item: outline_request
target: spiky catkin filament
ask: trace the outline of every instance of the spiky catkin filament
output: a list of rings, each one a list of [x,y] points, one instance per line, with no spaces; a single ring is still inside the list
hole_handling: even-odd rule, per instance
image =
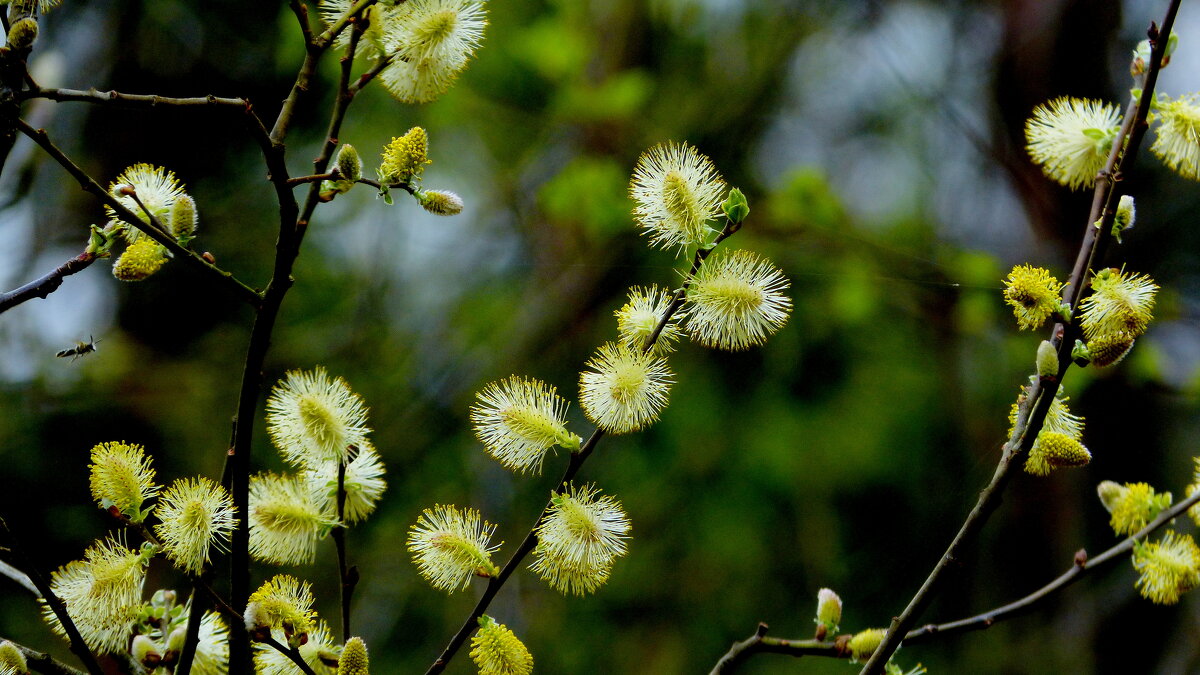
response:
[[[742,350],[762,344],[785,324],[791,311],[792,301],[784,292],[791,285],[781,271],[768,261],[749,251],[736,250],[712,255],[699,270],[688,293],[684,327],[693,340],[706,347],[735,351]]]
[[[491,617],[484,615],[478,620],[480,628],[471,641],[472,648],[469,655],[478,667],[480,675],[529,675],[533,668],[533,658],[523,643],[505,626],[496,622]]]
[[[664,359],[610,342],[601,346],[585,366],[589,369],[580,374],[580,404],[588,418],[606,431],[617,434],[639,430],[653,423],[666,405],[673,377]]]
[[[141,522],[145,515],[141,510],[144,503],[155,496],[161,488],[154,483],[155,472],[141,445],[122,442],[107,442],[95,445],[91,451],[90,486],[93,497],[101,508],[116,507],[120,513],[129,517],[136,522]]]

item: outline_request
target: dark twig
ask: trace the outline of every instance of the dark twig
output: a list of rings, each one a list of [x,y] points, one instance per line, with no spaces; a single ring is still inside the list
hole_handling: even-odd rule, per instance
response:
[[[1009,467],[1015,456],[1029,450],[1036,438],[1056,392],[1051,390],[1042,391],[1040,380],[1032,386],[1025,403],[1034,402],[1025,420],[1018,419],[1013,436],[1006,445],[991,482],[981,493],[976,504],[945,552],[900,616],[894,618],[885,638],[861,671],[861,675],[878,675],[922,612],[938,591],[946,578],[944,574],[958,560],[965,545],[974,539],[990,515],[999,505],[1008,480]],[[1151,57],[1138,105],[1132,119],[1127,119],[1115,139],[1105,168],[1097,178],[1092,209],[1086,224],[1081,249],[1063,298],[1077,311],[1082,296],[1087,274],[1109,236],[1120,194],[1119,180],[1131,166],[1147,126],[1146,119],[1158,74],[1180,0],[1171,0],[1160,31],[1152,25],[1149,36],[1152,42]],[[1061,383],[1072,362],[1070,354],[1075,327],[1058,322],[1050,336],[1058,351],[1059,371],[1055,381]]]
[[[274,648],[282,654],[286,656],[306,675],[317,675],[309,664],[305,661],[297,648],[289,648],[279,642],[269,635],[258,640]]]
[[[478,625],[477,621],[485,612],[496,595],[523,560],[537,545],[536,528],[549,511],[552,504],[548,502],[520,544],[497,576],[490,578],[482,595],[471,612],[442,653],[426,671],[426,675],[441,673]],[[683,304],[687,289],[705,260],[719,243],[740,229],[740,224],[728,222],[710,246],[700,248],[695,255],[683,286],[679,289],[666,309],[655,330],[648,338],[643,348],[644,353],[652,349],[663,329]],[[602,429],[596,428],[576,453],[571,454],[568,465],[554,490],[557,495],[565,492],[570,484],[605,433]]]
[[[337,553],[341,595],[341,622],[343,642],[351,637],[350,626],[350,615],[352,596],[358,581],[358,571],[356,567],[348,565],[346,545],[345,504],[347,496],[345,486],[346,463],[343,458],[338,465],[336,504],[336,511],[339,524],[333,528],[331,535],[335,543]]]
[[[28,666],[33,670],[46,675],[84,675],[83,671],[78,670],[54,659],[50,654],[36,651],[5,638],[0,637],[0,641],[6,641],[11,643],[21,651],[25,658]]]
[[[75,274],[90,266],[98,258],[95,254],[85,251],[75,257],[70,259],[49,273],[18,288],[8,292],[0,294],[0,314],[22,303],[35,298],[45,298],[60,287],[65,277]]]
[[[83,90],[60,88],[45,88],[35,87],[19,93],[17,97],[21,101],[38,98],[62,102],[84,102],[96,104],[108,104],[124,107],[230,107],[236,109],[244,109],[248,103],[245,99],[237,98],[219,97],[212,95],[182,98],[155,95],[129,94],[113,90],[99,91],[94,88]]]
[[[17,556],[18,560],[24,567],[25,571],[41,593],[43,601],[49,606],[59,621],[68,639],[71,651],[79,658],[91,675],[104,675],[94,655],[83,639],[77,627],[69,615],[63,602],[54,592],[46,578],[32,562],[4,519],[0,516],[0,533],[7,545]]]
[[[761,653],[776,653],[799,657],[809,655],[845,658],[849,653],[845,646],[846,640],[837,641],[801,640],[791,640],[767,637],[768,625],[760,622],[754,634],[750,638],[734,643],[731,647],[718,661],[709,675],[720,675],[729,673],[752,656]]]
[[[293,282],[292,273],[310,219],[319,201],[312,194],[319,191],[319,183],[314,185],[302,213],[292,192],[286,165],[284,140],[296,105],[305,92],[325,46],[308,43],[306,47],[306,56],[292,89],[269,133],[255,116],[251,128],[262,149],[279,204],[279,230],[272,276],[266,288],[253,325],[244,364],[233,430],[233,440],[224,474],[237,512],[247,513],[254,420],[262,385],[262,370],[276,321],[283,301]],[[248,519],[240,518],[231,538],[230,573],[230,596],[234,607],[245,608],[249,595],[249,572],[250,564]],[[231,672],[238,672],[249,667],[250,647],[246,633],[236,631],[230,642]],[[342,95],[346,90],[344,85],[340,87],[330,122],[331,136],[335,138],[350,101]],[[328,165],[328,150],[314,164],[314,174],[325,173]],[[355,13],[375,0],[361,0],[341,22],[343,26]],[[343,80],[347,79],[348,65],[343,65]],[[356,38],[348,53],[352,57]]]
[[[189,611],[186,627],[184,643],[177,663],[174,672],[180,675],[190,675],[192,664],[197,650],[199,629],[207,606],[201,599],[197,591],[202,589],[201,583],[207,584],[207,579],[203,582],[199,579],[192,579],[193,591],[191,595]],[[211,576],[211,572],[206,569],[203,574]],[[234,630],[238,629],[239,624],[234,622]],[[211,587],[208,592],[212,594]]]
[[[44,130],[32,128],[22,120],[17,120],[18,129],[33,140],[71,174],[84,190],[94,195],[115,211],[120,219],[138,229],[162,245],[177,257],[202,270],[211,278],[230,290],[241,299],[257,307],[262,299],[258,292],[238,280],[231,274],[206,261],[199,255],[182,246],[172,237],[158,228],[150,226],[102,187],[51,142]]]
[[[989,628],[999,622],[1023,614],[1089,574],[1118,562],[1133,549],[1134,545],[1183,514],[1191,507],[1200,502],[1200,491],[1166,510],[1142,529],[1096,556],[1089,558],[1082,551],[1068,570],[1052,581],[1036,591],[1015,601],[971,617],[939,624],[929,624],[908,632],[905,637],[905,643],[923,642],[935,637]],[[734,644],[718,662],[710,675],[734,672],[732,668],[758,653],[778,653],[796,657],[805,656],[848,657],[849,653],[841,645],[850,635],[843,635],[832,641],[766,639],[766,625],[760,623],[755,635]]]

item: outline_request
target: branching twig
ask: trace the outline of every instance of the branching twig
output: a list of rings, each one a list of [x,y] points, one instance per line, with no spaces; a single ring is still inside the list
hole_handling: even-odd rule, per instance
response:
[[[140,230],[166,248],[177,257],[202,270],[211,278],[219,280],[220,284],[234,292],[238,297],[254,306],[258,306],[262,300],[258,292],[238,280],[231,274],[206,261],[199,255],[182,246],[172,237],[160,229],[150,226],[102,187],[50,141],[44,130],[32,128],[22,120],[17,120],[17,128],[39,145],[65,169],[80,185],[82,189],[94,195],[115,211],[119,218]]]
[[[91,265],[98,258],[95,254],[86,251],[67,261],[49,273],[14,290],[0,294],[0,314],[22,303],[35,298],[45,298],[51,293],[58,289],[66,277],[81,271]]]
[[[523,560],[537,545],[536,528],[549,511],[552,503],[548,502],[518,547],[496,577],[490,578],[484,591],[473,610],[441,654],[426,671],[426,675],[435,675],[443,671],[469,636],[477,627],[477,621],[485,612],[496,595]],[[652,349],[663,329],[683,304],[687,290],[704,261],[719,243],[740,229],[740,225],[728,221],[711,245],[697,249],[690,269],[681,288],[677,290],[654,331],[648,338],[643,348],[644,353]],[[571,454],[568,465],[554,490],[557,495],[565,492],[573,479],[605,433],[602,429],[596,428],[576,453]]]
[[[24,564],[25,570],[42,595],[42,599],[51,609],[60,623],[68,639],[71,651],[81,660],[90,675],[104,675],[94,655],[83,639],[77,627],[69,615],[63,602],[54,592],[43,574],[33,564],[3,518],[0,516],[0,533],[10,549],[18,556],[18,561]]]
[[[9,579],[29,592],[35,598],[41,598],[41,594],[28,575],[22,571],[0,559],[0,575]]]
[[[1109,236],[1120,194],[1119,179],[1131,166],[1148,125],[1146,120],[1160,67],[1180,0],[1171,0],[1161,30],[1152,25],[1149,32],[1152,49],[1146,77],[1134,116],[1128,116],[1116,137],[1104,170],[1097,176],[1092,208],[1087,221],[1079,255],[1063,299],[1077,312],[1091,265],[1101,252]],[[1020,418],[990,481],[948,548],[900,616],[894,618],[884,640],[861,671],[861,675],[878,675],[922,612],[946,578],[944,574],[959,557],[966,543],[974,539],[990,515],[998,506],[1007,483],[1009,466],[1016,455],[1029,450],[1036,438],[1056,392],[1043,390],[1039,381],[1031,387],[1027,402],[1034,402],[1023,425]],[[1059,355],[1059,371],[1055,381],[1060,383],[1071,364],[1071,350],[1076,326],[1058,322],[1050,337]]]
[[[929,624],[908,632],[905,637],[905,643],[925,641],[937,636],[990,628],[998,622],[1014,617],[1031,609],[1092,572],[1115,563],[1132,550],[1134,545],[1184,513],[1191,507],[1200,502],[1200,491],[1166,510],[1142,529],[1096,556],[1089,559],[1084,552],[1078,553],[1072,567],[1052,581],[1036,591],[1015,601],[971,617],[940,624]],[[833,640],[788,640],[765,637],[767,626],[761,622],[754,636],[734,644],[718,662],[710,675],[733,672],[732,668],[757,653],[778,653],[796,657],[805,656],[848,657],[849,653],[841,644],[851,636],[847,634]]]
[[[83,671],[78,670],[54,659],[50,654],[33,650],[9,639],[0,637],[0,641],[7,641],[13,644],[22,652],[28,665],[31,669],[46,675],[84,675]]]

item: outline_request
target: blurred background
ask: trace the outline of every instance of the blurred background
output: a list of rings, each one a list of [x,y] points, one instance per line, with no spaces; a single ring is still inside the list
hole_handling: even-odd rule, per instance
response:
[[[482,585],[449,597],[419,579],[402,542],[420,511],[439,502],[479,508],[498,528],[501,562],[529,528],[566,460],[551,458],[542,477],[516,477],[485,456],[466,422],[475,391],[513,373],[541,378],[573,399],[579,370],[598,344],[615,336],[614,314],[630,285],[676,285],[683,261],[648,247],[631,221],[628,178],[641,151],[668,138],[696,144],[751,201],[749,223],[729,244],[768,255],[791,278],[795,315],[765,347],[733,355],[686,345],[670,360],[678,380],[662,420],[643,434],[606,437],[580,477],[621,499],[633,523],[630,552],[594,597],[563,597],[523,571],[488,610],[529,645],[540,673],[701,673],[764,620],[776,637],[811,638],[817,589],[828,585],[844,598],[843,631],[886,625],[919,586],[991,474],[1007,429],[1006,417],[1043,333],[1020,333],[999,292],[1010,266],[1028,261],[1067,277],[1091,198],[1047,181],[1021,149],[1022,125],[1034,105],[1062,94],[1125,101],[1129,54],[1165,0],[999,0],[988,2],[716,0],[518,0],[490,3],[487,40],[458,84],[435,104],[403,106],[372,85],[354,103],[340,139],[359,148],[370,176],[384,142],[419,124],[432,138],[425,186],[458,191],[468,206],[457,218],[429,216],[408,198],[388,207],[364,186],[317,210],[266,360],[268,384],[290,369],[323,365],[365,397],[390,484],[377,514],[348,535],[352,559],[362,571],[353,617],[378,673],[423,673],[469,612]],[[49,296],[0,315],[0,510],[48,570],[74,559],[110,525],[89,499],[86,462],[94,443],[119,439],[146,445],[162,480],[221,473],[252,313],[177,262],[142,284],[116,282],[102,260]],[[1138,201],[1138,225],[1111,259],[1160,283],[1156,324],[1118,368],[1072,370],[1064,388],[1086,425],[1092,465],[1040,479],[1020,473],[957,577],[922,620],[956,620],[1026,595],[1069,567],[1076,549],[1097,553],[1117,542],[1094,490],[1099,480],[1145,481],[1181,496],[1190,480],[1199,432],[1200,190],[1144,154],[1126,186]],[[137,94],[246,96],[272,120],[304,53],[287,3],[183,0],[69,0],[46,17],[30,68],[43,86],[112,88]],[[258,152],[236,114],[193,109],[133,110],[35,101],[22,112],[104,185],[136,161],[173,169],[199,203],[201,231],[194,245],[253,286],[268,279],[277,229],[275,200]],[[1200,672],[1200,594],[1163,608],[1137,597],[1132,567],[1125,562],[1076,584],[1030,614],[990,628],[904,648],[898,661],[937,673]],[[103,208],[23,138],[0,176],[0,286],[14,288],[78,254]],[[337,58],[328,58],[288,141],[292,175],[309,174],[330,110]],[[23,590],[0,578],[0,634],[69,658]],[[1200,7],[1185,2],[1176,24],[1182,41],[1159,89],[1176,96],[1200,89]],[[315,582],[322,617],[336,619],[336,566],[331,542],[312,566],[287,570]],[[742,673],[851,673],[845,662],[759,655]],[[281,470],[258,418],[254,465]],[[93,335],[100,351],[72,363],[53,354]],[[149,586],[182,585],[167,565],[154,565]],[[464,649],[448,672],[475,672]],[[585,436],[591,428],[573,404],[572,428]],[[280,570],[263,564],[252,571],[255,585]]]

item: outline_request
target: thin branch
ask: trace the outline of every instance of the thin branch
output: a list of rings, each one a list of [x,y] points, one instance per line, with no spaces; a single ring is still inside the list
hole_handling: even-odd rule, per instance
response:
[[[65,277],[75,274],[90,266],[99,257],[86,250],[77,256],[70,259],[49,273],[18,288],[8,292],[0,294],[0,314],[31,299],[38,298],[45,298],[60,287]]]
[[[426,671],[426,675],[441,673],[478,625],[477,621],[483,615],[498,592],[517,569],[526,555],[533,550],[537,543],[536,528],[551,508],[552,502],[548,502],[518,547],[496,577],[490,578],[482,595],[471,612],[442,653]],[[721,242],[740,229],[740,225],[727,221],[724,228],[710,245],[699,248],[693,258],[692,265],[683,285],[676,293],[655,330],[647,339],[642,351],[647,352],[652,349],[663,329],[683,304],[687,290],[704,261]],[[576,453],[571,454],[568,465],[554,490],[556,494],[563,494],[605,433],[603,429],[596,428]]]
[[[843,639],[830,641],[808,640],[792,640],[767,637],[768,625],[760,622],[754,634],[745,640],[734,643],[731,647],[718,661],[709,675],[720,675],[733,672],[735,668],[757,653],[775,653],[793,656],[798,658],[806,655],[844,658],[850,655],[846,645],[850,636],[843,636]]]
[[[947,578],[944,573],[956,563],[967,543],[973,541],[991,514],[999,505],[1008,480],[1009,467],[1017,454],[1028,451],[1037,437],[1056,391],[1043,391],[1040,380],[1032,385],[1027,401],[1035,402],[1023,427],[1020,419],[1005,449],[990,483],[981,493],[977,502],[952,542],[900,616],[894,618],[886,636],[859,675],[878,675],[922,612]],[[1151,57],[1138,105],[1132,120],[1128,119],[1116,137],[1104,170],[1097,178],[1092,210],[1086,225],[1080,253],[1069,281],[1065,298],[1075,310],[1082,297],[1087,272],[1106,241],[1110,231],[1119,198],[1118,178],[1131,166],[1147,126],[1146,118],[1164,53],[1180,0],[1171,0],[1160,31],[1152,25],[1149,34],[1152,44]],[[1070,355],[1075,326],[1059,322],[1054,328],[1050,339],[1058,351],[1059,369],[1055,382],[1061,383],[1072,362]]]
[[[22,120],[17,120],[17,128],[40,146],[77,180],[83,190],[94,195],[115,211],[119,218],[140,230],[162,245],[177,257],[202,270],[213,279],[253,306],[258,306],[262,299],[258,292],[238,280],[231,274],[204,260],[201,256],[179,244],[175,239],[158,228],[151,227],[113,196],[78,166],[50,140],[44,129],[34,129]]]
[[[310,25],[307,6],[303,4],[298,0],[289,0],[289,7],[295,16],[303,38],[306,45],[311,45],[314,41],[314,37]]]
[[[4,519],[0,516],[0,533],[10,549],[17,555],[19,562],[23,564],[28,575],[42,595],[42,599],[51,609],[60,623],[69,641],[70,649],[81,660],[90,675],[104,675],[94,655],[83,639],[77,627],[69,615],[62,600],[55,594],[45,577],[32,562]]]
[[[345,504],[347,495],[345,487],[346,464],[344,458],[339,460],[337,482],[336,509],[338,524],[331,532],[337,552],[340,586],[342,642],[352,637],[350,628],[351,604],[353,593],[359,579],[357,567],[348,565],[346,545]]]
[[[929,624],[908,632],[905,637],[905,643],[921,642],[945,635],[989,628],[999,622],[1026,612],[1094,571],[1118,562],[1133,549],[1134,545],[1183,514],[1191,507],[1200,502],[1200,490],[1186,499],[1162,512],[1142,529],[1096,556],[1089,559],[1084,552],[1077,553],[1071,568],[1043,587],[1015,601],[968,618],[939,624]],[[767,625],[760,623],[757,632],[748,639],[735,643],[719,660],[710,675],[733,672],[733,668],[757,653],[777,653],[796,657],[807,656],[819,656],[845,658],[850,655],[843,645],[852,636],[846,633],[832,640],[787,640],[766,637]]]
[[[390,63],[395,54],[381,55],[372,66],[372,67],[363,73],[349,89],[351,96],[355,95],[383,71]]]
[[[29,592],[35,598],[42,598],[41,593],[27,574],[0,559],[0,575],[9,579]]]
[[[31,669],[46,675],[84,675],[84,672],[76,669],[54,659],[50,654],[36,651],[9,639],[0,637],[0,641],[7,641],[15,646],[22,652],[28,665]]]
[[[306,675],[317,675],[309,664],[305,661],[297,648],[289,648],[280,643],[271,636],[265,636],[258,640],[274,648],[282,654],[286,656]]]
[[[1143,540],[1200,501],[1200,491],[1166,510],[1153,521],[1137,532],[1093,558],[1077,554],[1077,558],[1072,567],[1048,584],[1034,592],[1016,601],[969,618],[940,624],[930,624],[909,632],[906,636],[906,642],[926,639],[935,636],[988,628],[998,622],[1023,613],[1094,571],[1119,561],[1134,548],[1134,544]]]
[[[243,98],[218,97],[214,95],[180,98],[155,95],[131,94],[111,90],[107,91],[100,91],[94,88],[83,90],[60,88],[44,88],[36,87],[17,93],[17,99],[21,101],[39,98],[62,102],[84,102],[96,104],[108,104],[124,107],[229,107],[243,110],[249,103]]]
[[[370,6],[376,4],[376,0],[359,0],[340,17],[325,31],[319,36],[313,40],[312,44],[317,48],[321,50],[326,49],[339,33],[343,30],[353,17],[360,16],[360,12]]]
[[[201,600],[196,591],[201,590],[201,579],[192,579],[193,591],[191,595],[188,619],[186,626],[184,643],[177,663],[173,672],[182,675],[190,675],[192,666],[197,649],[199,629],[206,609],[205,603]],[[211,575],[210,571],[206,569],[202,574]],[[235,621],[235,631],[239,625]]]

